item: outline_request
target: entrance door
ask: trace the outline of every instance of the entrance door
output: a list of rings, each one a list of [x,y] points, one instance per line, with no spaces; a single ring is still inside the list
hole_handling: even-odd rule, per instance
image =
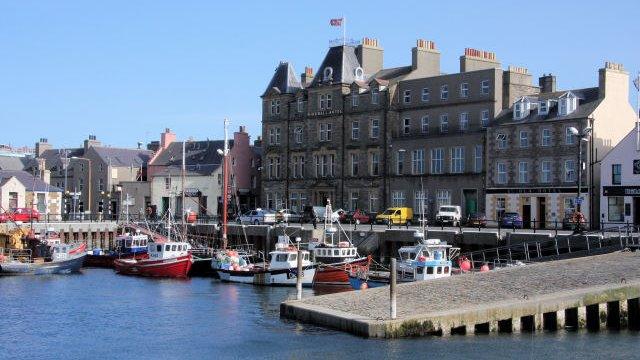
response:
[[[522,216],[523,220],[523,228],[530,228],[531,216],[531,206],[530,204],[527,204],[523,205],[523,212]]]
[[[544,197],[538,197],[538,213],[536,218],[537,222],[539,222],[535,225],[543,230],[546,226],[546,198]]]
[[[633,221],[634,225],[640,225],[640,197],[633,197]]]
[[[477,191],[472,189],[463,189],[464,205],[465,203],[463,216],[465,218],[478,211],[477,196]]]

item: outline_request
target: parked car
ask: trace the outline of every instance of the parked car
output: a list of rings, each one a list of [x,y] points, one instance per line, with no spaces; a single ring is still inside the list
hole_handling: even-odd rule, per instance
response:
[[[332,222],[333,222],[337,221],[341,223],[345,223],[347,218],[347,211],[343,209],[337,209],[337,210],[333,212],[331,218]]]
[[[501,220],[501,225],[502,227],[513,228],[522,228],[523,226],[523,220],[521,216],[516,212],[505,212],[502,217]]]
[[[586,220],[583,216],[579,216],[575,213],[571,211],[565,212],[562,222],[562,229],[565,230],[575,230],[577,225],[579,221],[581,225],[581,229],[585,229],[586,224]]]
[[[281,209],[276,212],[276,221],[279,222],[285,222],[289,223],[294,222],[300,222],[302,217],[302,216],[299,212],[293,211],[289,209]]]
[[[275,212],[258,208],[258,209],[248,211],[248,212],[238,217],[237,222],[243,224],[251,224],[255,225],[268,224],[275,224],[276,220],[276,216]]]
[[[356,210],[347,214],[346,217],[345,222],[349,223],[362,224],[368,224],[372,222],[373,218],[370,214],[362,210],[358,209],[356,209]]]
[[[435,218],[438,224],[450,224],[453,226],[459,226],[461,219],[461,207],[456,205],[444,205],[439,207],[438,211]]]
[[[31,220],[40,221],[41,215],[37,210],[29,208],[16,208],[8,211],[4,213],[0,214],[0,223],[7,222],[30,222]]]
[[[406,225],[410,226],[413,220],[413,209],[406,207],[394,207],[386,210],[382,213],[376,216],[376,223],[387,224]]]
[[[480,213],[476,212],[477,213],[473,213],[468,217],[467,222],[467,226],[474,227],[486,227],[487,225],[487,219],[484,213]]]

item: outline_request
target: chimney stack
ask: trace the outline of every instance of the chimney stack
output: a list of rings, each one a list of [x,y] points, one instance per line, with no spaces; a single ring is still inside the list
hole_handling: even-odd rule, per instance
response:
[[[86,153],[90,147],[96,147],[101,146],[101,143],[98,141],[96,136],[91,134],[90,134],[86,140],[84,142],[84,152]]]
[[[548,93],[555,92],[557,89],[556,77],[554,75],[550,74],[543,74],[543,76],[539,77],[539,81],[540,93]]]
[[[314,76],[313,72],[313,68],[306,66],[305,68],[305,72],[301,74],[301,83],[303,87],[305,87],[309,85],[312,81]]]
[[[53,149],[52,148],[52,146],[48,143],[48,139],[46,138],[40,138],[38,142],[35,145],[35,155],[36,157],[40,157],[45,150]]]
[[[501,64],[497,59],[495,53],[487,51],[470,48],[465,48],[464,55],[460,57],[460,72],[466,72],[479,70],[492,69],[501,69]]]
[[[614,97],[618,97],[627,101],[629,94],[629,74],[625,70],[622,64],[608,61],[605,64],[604,68],[599,69],[599,96],[602,100],[605,96]]]
[[[364,37],[360,45],[357,46],[355,50],[356,56],[364,72],[365,76],[375,74],[383,68],[383,48],[379,46],[377,39]]]
[[[412,48],[412,70],[416,75],[427,76],[436,76],[440,75],[440,52],[437,50],[434,42],[429,40],[419,39],[416,42],[416,47]]]
[[[172,142],[176,141],[176,136],[169,128],[165,128],[165,131],[161,134],[160,139],[160,149],[158,150],[163,150],[167,148]]]

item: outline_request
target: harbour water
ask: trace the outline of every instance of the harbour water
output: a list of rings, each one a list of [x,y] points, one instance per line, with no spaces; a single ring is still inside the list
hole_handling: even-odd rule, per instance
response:
[[[631,359],[640,357],[640,333],[627,331],[613,332],[567,332],[503,335],[434,337],[428,338],[393,340],[365,339],[327,329],[280,319],[278,306],[282,300],[295,297],[295,289],[261,287],[222,283],[205,277],[186,280],[160,280],[120,276],[103,269],[83,269],[81,274],[65,276],[0,277],[0,359],[104,359],[108,358],[131,359],[262,358],[285,359],[335,358],[346,359],[410,358],[532,358],[620,358]],[[312,296],[313,290],[308,289],[303,296]]]

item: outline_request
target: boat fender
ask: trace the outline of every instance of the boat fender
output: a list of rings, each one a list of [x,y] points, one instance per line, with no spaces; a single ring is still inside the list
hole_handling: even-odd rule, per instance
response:
[[[363,290],[367,289],[368,288],[368,284],[367,282],[363,282],[360,286],[360,289]]]
[[[419,262],[424,262],[426,261],[426,257],[423,255],[422,255],[418,258]]]

